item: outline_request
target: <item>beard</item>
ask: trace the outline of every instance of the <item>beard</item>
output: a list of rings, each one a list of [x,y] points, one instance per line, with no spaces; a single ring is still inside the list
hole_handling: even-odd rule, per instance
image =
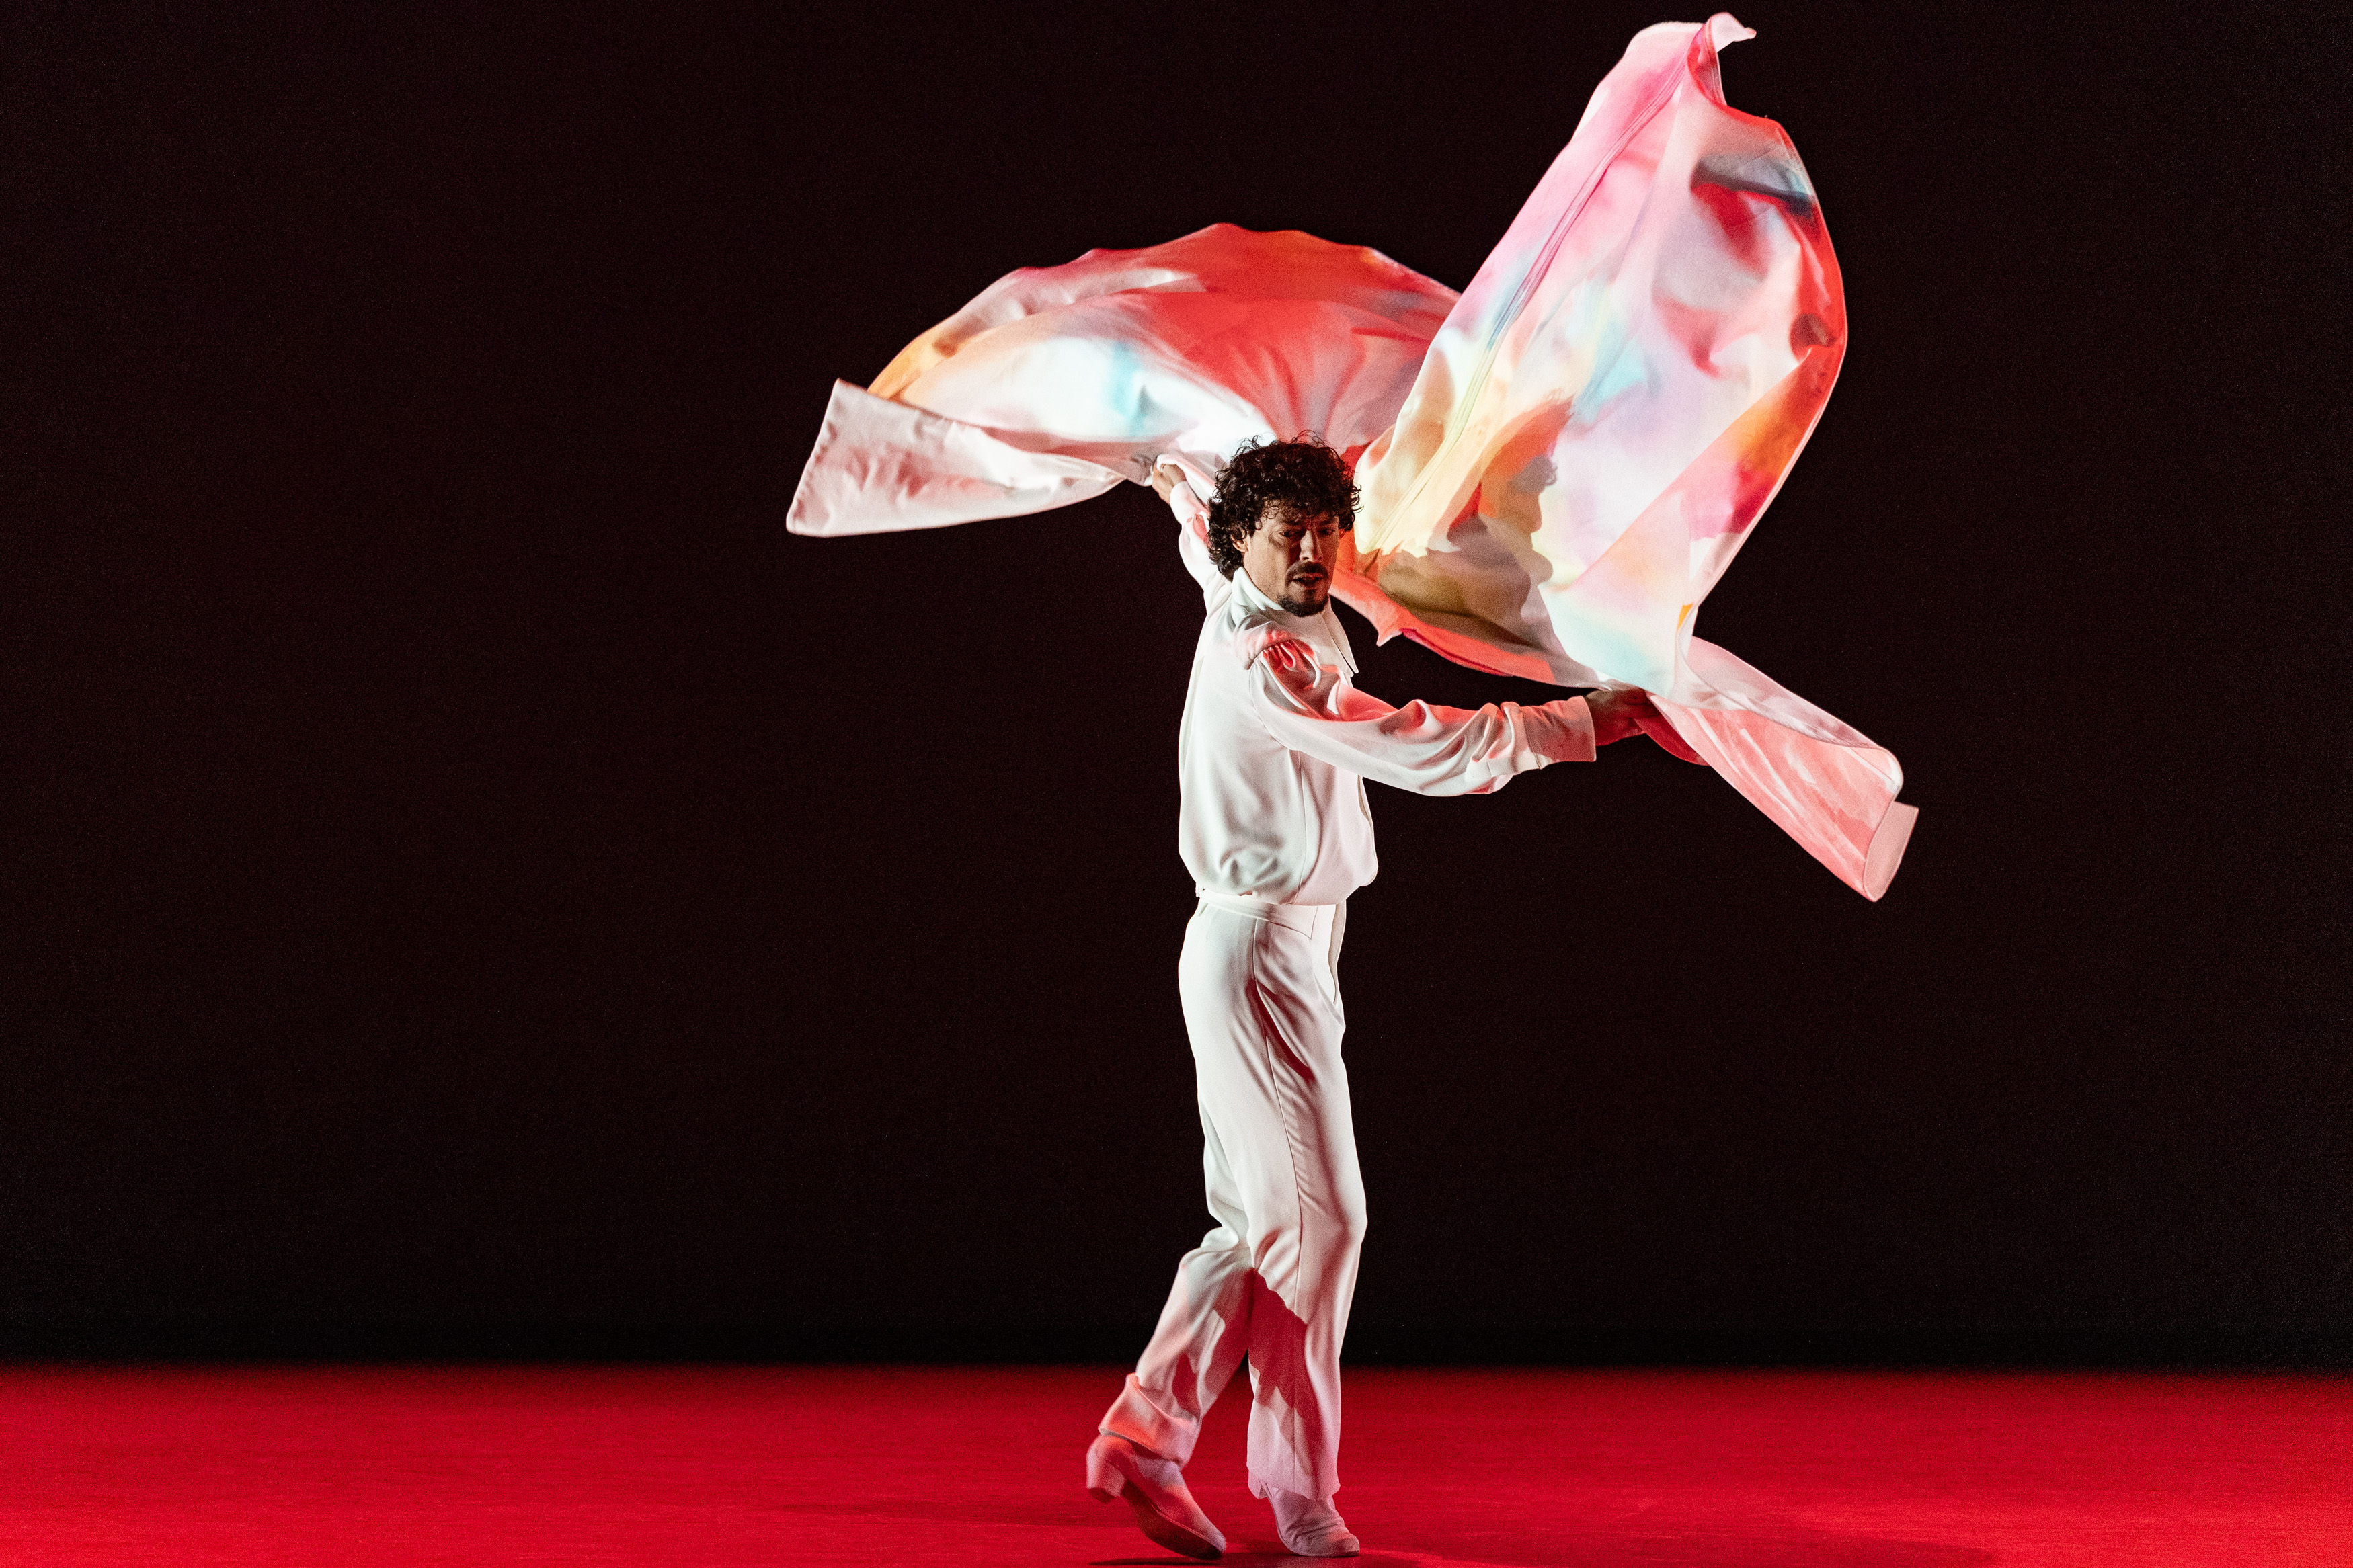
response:
[[[1329,605],[1329,577],[1320,577],[1308,584],[1286,581],[1284,594],[1276,601],[1280,608],[1293,616],[1308,616],[1319,614]]]

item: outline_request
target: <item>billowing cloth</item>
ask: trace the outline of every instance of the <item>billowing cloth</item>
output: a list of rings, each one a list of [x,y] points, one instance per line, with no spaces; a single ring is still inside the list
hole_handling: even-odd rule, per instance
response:
[[[1370,249],[1335,245],[1296,231],[1261,235],[1220,224],[1165,245],[1132,251],[1093,251],[1060,268],[1017,269],[899,353],[867,392],[839,382],[787,519],[793,531],[827,535],[893,531],[1035,512],[1096,496],[1124,479],[1145,483],[1160,456],[1185,456],[1196,471],[1214,475],[1243,440],[1316,431],[1345,452],[1360,451],[1388,428],[1456,295]]]
[[[1638,34],[1497,248],[1461,298],[1370,249],[1217,226],[1166,245],[1012,273],[901,353],[867,393],[839,383],[788,521],[795,531],[825,534],[903,529],[1027,513],[1093,496],[1168,458],[1206,478],[1244,440],[1319,432],[1354,462],[1365,499],[1334,590],[1388,637],[1403,634],[1468,667],[1568,685],[1641,688],[1708,763],[1852,887],[1876,900],[1895,873],[1915,812],[1895,801],[1903,773],[1891,752],[1693,632],[1699,606],[1776,492],[1820,416],[1843,355],[1846,326],[1839,272],[1810,181],[1785,132],[1725,104],[1715,51],[1751,32],[1721,13],[1705,25],[1662,24]]]

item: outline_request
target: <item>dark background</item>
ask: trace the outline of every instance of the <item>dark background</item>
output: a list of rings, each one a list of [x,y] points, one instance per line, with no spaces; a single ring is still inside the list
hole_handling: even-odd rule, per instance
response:
[[[6,998],[0,1073],[0,1352],[1080,1355],[1132,1353],[1205,1216],[1174,963],[1191,893],[1174,852],[1174,741],[1199,601],[1147,494],[939,533],[826,542],[787,537],[782,514],[834,375],[859,382],[1002,271],[1230,221],[1371,245],[1455,287],[1467,281],[1651,5],[997,10],[250,11],[50,4],[19,10],[4,62]],[[1904,874],[1876,907],[1838,883],[1712,775],[1639,744],[1464,802],[1376,791],[1386,871],[1351,907],[1349,1054],[1374,1219],[1351,1345],[1358,1356],[2338,1359],[2353,1345],[2353,1089],[2337,1013],[2346,331],[2337,48],[2317,12],[2226,8],[2177,27],[2145,8],[1831,8],[1772,2],[1725,61],[1731,101],[1787,126],[1814,174],[1846,275],[1853,336],[1841,389],[1762,531],[1704,611],[1705,633],[1894,749],[1923,815]],[[1461,702],[1531,693],[1370,636],[1345,613],[1377,694]]]

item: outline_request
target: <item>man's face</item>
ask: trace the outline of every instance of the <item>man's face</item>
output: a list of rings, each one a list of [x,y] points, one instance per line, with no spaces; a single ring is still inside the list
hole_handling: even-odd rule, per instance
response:
[[[1318,615],[1328,604],[1332,563],[1338,543],[1342,526],[1329,514],[1295,518],[1287,505],[1277,502],[1262,510],[1258,525],[1245,539],[1243,569],[1254,587],[1293,615]]]

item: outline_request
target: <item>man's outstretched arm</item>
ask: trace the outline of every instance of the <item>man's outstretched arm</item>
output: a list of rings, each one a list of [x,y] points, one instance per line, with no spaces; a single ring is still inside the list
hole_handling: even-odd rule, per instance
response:
[[[1517,773],[1561,762],[1592,761],[1599,747],[1648,731],[1684,760],[1699,761],[1675,735],[1644,692],[1605,689],[1530,707],[1505,701],[1469,711],[1417,701],[1396,708],[1348,685],[1316,661],[1311,648],[1294,638],[1269,638],[1251,661],[1252,709],[1274,738],[1293,750],[1398,788],[1432,795],[1492,793]]]
[[[1276,636],[1249,649],[1252,710],[1274,738],[1286,746],[1345,770],[1398,787],[1432,795],[1491,793],[1517,773],[1559,762],[1592,760],[1597,746],[1640,732],[1639,716],[1652,710],[1641,693],[1599,692],[1593,699],[1567,698],[1532,707],[1507,702],[1465,710],[1416,701],[1397,708],[1356,689],[1317,663],[1310,647],[1296,639]]]

